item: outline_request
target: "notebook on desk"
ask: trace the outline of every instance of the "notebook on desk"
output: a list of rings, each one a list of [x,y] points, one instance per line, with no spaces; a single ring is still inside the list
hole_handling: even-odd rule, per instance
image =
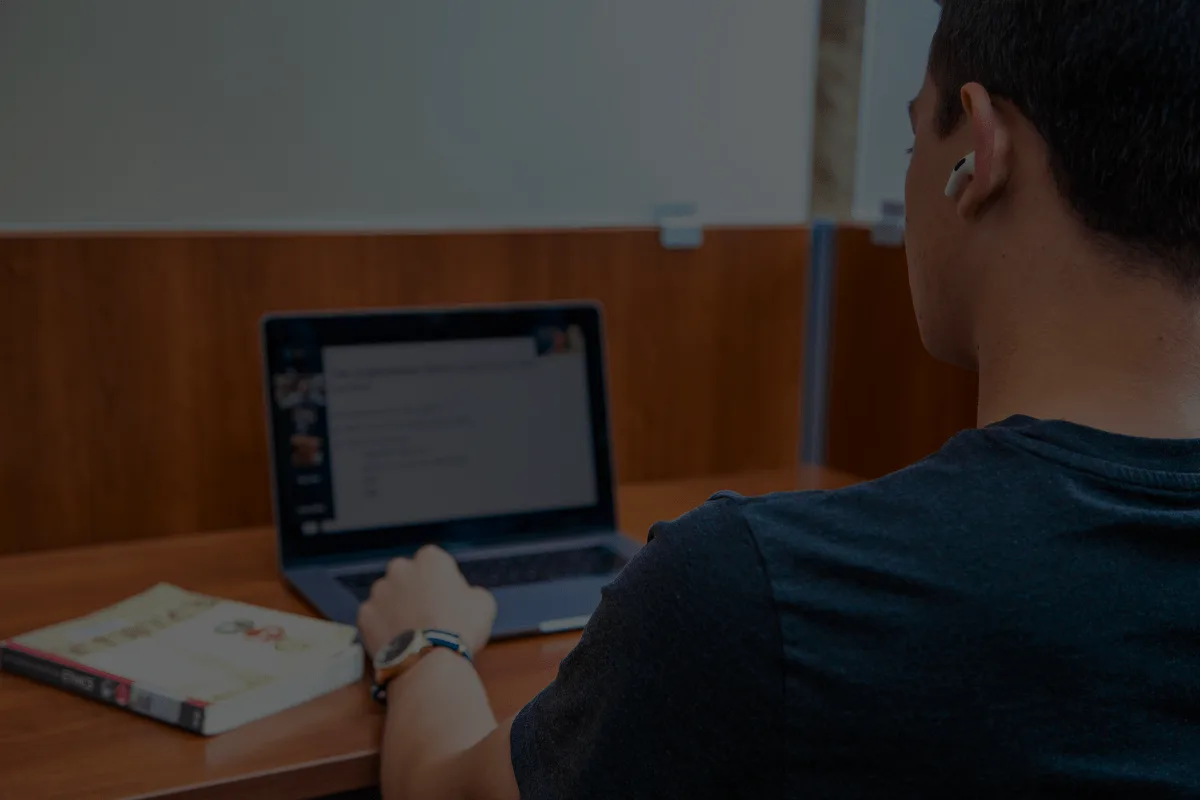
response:
[[[633,555],[639,544],[617,531],[600,308],[593,303],[459,308],[452,310],[420,309],[268,315],[262,327],[272,474],[279,556],[284,579],[325,616],[353,624],[359,605],[392,557],[411,554],[424,543],[437,543],[454,555],[469,582],[492,590],[498,603],[495,637],[581,628],[599,602],[601,589]]]

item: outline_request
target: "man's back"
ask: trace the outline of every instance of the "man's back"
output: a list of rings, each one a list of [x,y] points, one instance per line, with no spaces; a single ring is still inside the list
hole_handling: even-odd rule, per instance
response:
[[[656,528],[651,543],[612,588],[580,647],[564,663],[559,678],[512,725],[513,764],[523,797],[705,796],[872,797],[1065,796],[1154,798],[1200,794],[1200,442],[1134,439],[1065,423],[1018,418],[957,436],[939,454],[885,479],[844,490],[747,498],[722,494],[689,515]]]

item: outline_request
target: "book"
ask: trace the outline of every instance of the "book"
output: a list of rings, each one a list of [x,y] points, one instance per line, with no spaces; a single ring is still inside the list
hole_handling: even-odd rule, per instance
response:
[[[364,658],[355,627],[198,594],[164,583],[93,614],[0,641],[0,671],[22,676],[205,735],[217,734],[315,698],[363,678]]]

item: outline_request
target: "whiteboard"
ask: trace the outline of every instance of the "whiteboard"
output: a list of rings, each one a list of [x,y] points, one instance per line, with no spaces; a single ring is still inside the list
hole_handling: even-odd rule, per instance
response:
[[[6,0],[0,4],[0,231],[170,230],[402,230],[625,226],[653,224],[658,204],[694,203],[706,225],[802,224],[809,214],[819,0],[804,0],[219,0]]]
[[[904,186],[909,157],[906,152],[914,142],[906,107],[919,91],[924,79],[930,46],[940,17],[940,7],[935,0],[867,0],[864,35],[854,196],[852,215],[855,221],[878,222],[884,202],[904,203]]]

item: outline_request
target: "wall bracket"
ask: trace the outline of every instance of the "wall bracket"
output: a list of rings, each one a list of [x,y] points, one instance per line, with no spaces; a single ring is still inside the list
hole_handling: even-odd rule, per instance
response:
[[[882,203],[880,220],[871,229],[870,239],[872,243],[879,246],[887,246],[892,247],[903,246],[905,229],[905,207],[903,202],[891,201],[885,201]]]
[[[659,228],[661,245],[667,249],[698,249],[703,243],[703,227],[699,219],[697,205],[688,203],[659,205],[655,210],[655,215]]]

